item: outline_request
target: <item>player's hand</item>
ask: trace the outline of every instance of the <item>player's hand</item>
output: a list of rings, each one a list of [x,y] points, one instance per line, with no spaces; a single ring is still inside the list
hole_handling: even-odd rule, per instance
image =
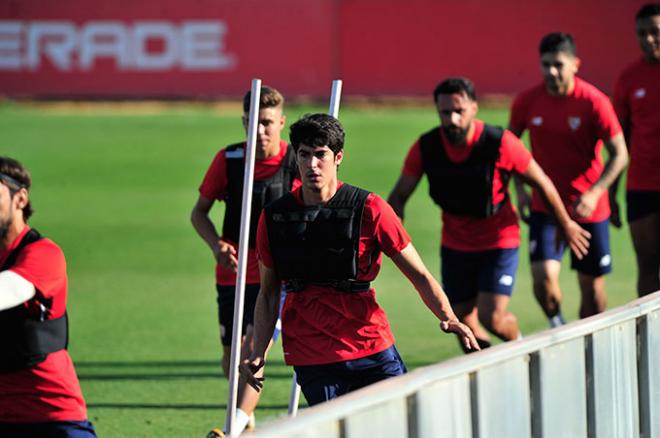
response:
[[[239,374],[245,379],[247,384],[254,388],[259,393],[263,387],[264,377],[258,377],[257,374],[263,367],[265,363],[263,357],[258,357],[256,358],[250,358],[243,361],[239,366]]]
[[[231,270],[235,272],[237,271],[237,252],[235,248],[230,244],[220,239],[216,248],[214,251],[214,255],[218,263],[224,267]]]
[[[586,218],[592,215],[596,208],[601,194],[595,192],[589,189],[588,191],[579,196],[573,206],[573,209],[576,215],[581,218]]]
[[[556,241],[557,249],[560,248],[562,240],[566,241],[572,251],[579,260],[581,260],[587,255],[590,244],[589,239],[591,238],[591,234],[580,226],[577,222],[571,220],[562,228],[557,226],[557,237]]]
[[[620,214],[620,208],[619,204],[614,194],[610,193],[609,199],[611,212],[610,216],[609,221],[615,228],[622,228],[622,222]]]
[[[478,351],[481,350],[475,337],[473,333],[469,327],[456,319],[453,320],[443,321],[440,324],[440,328],[446,333],[453,333],[457,334],[460,338],[460,340],[466,348],[468,350]]]
[[[520,219],[525,223],[529,223],[530,216],[531,200],[531,195],[523,188],[517,189],[517,201],[518,215]]]

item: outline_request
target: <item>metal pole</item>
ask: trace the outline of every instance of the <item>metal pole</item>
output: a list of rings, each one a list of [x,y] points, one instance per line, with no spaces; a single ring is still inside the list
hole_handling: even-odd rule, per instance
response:
[[[339,107],[342,88],[342,80],[334,80],[332,83],[332,87],[331,96],[328,114],[334,117],[334,118],[338,118]]]
[[[333,80],[328,114],[336,118],[338,118],[339,107],[342,88],[342,80]],[[297,383],[296,373],[294,371],[288,409],[288,415],[294,418],[297,414],[300,395],[300,387]]]
[[[261,79],[252,79],[251,96],[247,137],[245,152],[245,165],[239,245],[233,323],[233,331],[230,366],[228,407],[227,414],[227,431],[230,437],[237,437],[242,431],[235,430],[235,418],[237,406],[237,396],[239,375],[238,370],[241,352],[242,327],[249,238],[250,234],[249,229],[250,223],[254,169],[254,159],[258,126],[259,105],[261,88]]]

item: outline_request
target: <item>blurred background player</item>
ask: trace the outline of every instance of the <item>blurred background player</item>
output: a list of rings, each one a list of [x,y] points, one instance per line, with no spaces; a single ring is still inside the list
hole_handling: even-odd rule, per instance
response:
[[[227,147],[218,152],[211,164],[199,188],[199,197],[192,211],[191,220],[195,229],[210,248],[216,261],[216,284],[221,343],[223,347],[222,366],[225,376],[229,377],[229,365],[231,350],[237,263],[237,248],[239,240],[245,157],[245,141]],[[254,308],[259,289],[259,279],[258,264],[254,248],[257,223],[263,206],[290,191],[297,174],[293,149],[280,137],[287,117],[283,114],[284,97],[276,90],[265,85],[261,90],[259,107],[258,132],[256,143],[253,191],[243,322],[243,344],[242,358],[247,357],[251,351]],[[253,427],[253,412],[260,395],[248,386],[244,392],[239,388],[237,419],[238,430],[242,430],[251,415],[250,426]],[[218,234],[209,214],[215,201],[226,203],[222,227],[222,237]],[[250,91],[244,97],[242,124],[247,130],[250,102]]]
[[[510,200],[507,186],[511,174],[516,174],[538,189],[550,207],[577,258],[586,253],[588,246],[588,233],[569,217],[554,186],[517,137],[510,132],[476,119],[478,108],[474,86],[470,80],[463,78],[450,78],[438,84],[432,95],[442,124],[422,135],[409,150],[401,175],[387,200],[402,219],[405,205],[423,175],[428,175],[430,197],[442,208],[442,223],[441,266],[443,286],[459,319],[471,328],[482,348],[490,346],[489,336],[480,324],[505,342],[520,337],[517,319],[507,308],[513,288],[517,269],[520,234],[517,217]]]
[[[573,37],[569,34],[557,32],[546,35],[540,42],[540,65],[544,82],[518,95],[512,106],[509,129],[518,136],[528,129],[533,156],[553,182],[569,212],[591,235],[589,253],[581,260],[572,255],[571,267],[578,271],[578,280],[581,293],[580,318],[605,311],[607,299],[604,277],[612,268],[609,240],[608,219],[610,215],[608,188],[627,165],[627,153],[624,137],[609,99],[595,87],[576,76],[580,64]],[[518,186],[519,209],[522,218],[530,224],[530,253],[534,292],[552,327],[565,323],[560,307],[561,295],[559,283],[560,262],[565,246],[555,246],[556,225],[538,191],[534,189],[531,201],[522,186]],[[601,154],[603,144],[610,154],[604,166]]]
[[[384,311],[377,303],[371,282],[378,276],[384,252],[412,283],[426,305],[440,321],[442,330],[457,333],[467,349],[479,349],[478,345],[469,328],[457,319],[442,289],[423,264],[400,221],[390,206],[379,196],[337,180],[337,170],[344,157],[344,130],[338,120],[326,114],[309,114],[291,126],[290,139],[295,149],[302,186],[265,208],[259,223],[257,243],[261,275],[261,289],[255,312],[255,347],[251,358],[242,364],[241,371],[255,388],[262,389],[263,380],[254,376],[264,364],[269,338],[277,319],[281,279],[287,286],[286,300],[282,312],[282,336],[285,362],[295,368],[297,380],[308,403],[314,405],[387,378],[405,373],[406,368],[394,345],[394,339]]]
[[[87,419],[86,407],[72,361],[67,351],[68,339],[68,320],[66,311],[68,290],[65,258],[60,247],[26,224],[33,211],[28,197],[32,179],[26,169],[17,160],[0,156],[0,351],[0,436],[11,438],[83,438],[96,437],[93,426]]]
[[[660,289],[660,3],[644,4],[635,17],[636,31],[643,56],[625,69],[616,83],[614,94],[614,106],[619,118],[630,152],[630,163],[627,180],[627,217],[637,259],[638,271],[637,291],[640,297]]]

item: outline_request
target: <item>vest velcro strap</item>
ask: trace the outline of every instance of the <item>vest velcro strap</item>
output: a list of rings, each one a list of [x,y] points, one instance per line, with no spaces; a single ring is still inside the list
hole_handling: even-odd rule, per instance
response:
[[[330,287],[340,292],[345,292],[349,293],[358,292],[365,292],[371,289],[370,282],[366,281],[346,280],[314,281],[309,281],[302,279],[292,279],[285,282],[286,290],[288,292],[302,292],[308,286],[315,286]]]

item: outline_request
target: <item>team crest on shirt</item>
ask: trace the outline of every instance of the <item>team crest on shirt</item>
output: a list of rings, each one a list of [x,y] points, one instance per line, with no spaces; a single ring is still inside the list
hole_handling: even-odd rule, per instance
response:
[[[645,97],[646,93],[646,92],[645,88],[640,88],[636,90],[635,89],[634,96],[635,98],[640,99]]]
[[[580,117],[576,116],[574,117],[569,117],[568,120],[568,124],[571,129],[571,130],[575,131],[579,128],[581,124],[581,120]]]
[[[543,123],[543,118],[540,116],[536,116],[531,119],[531,125],[536,126],[541,126]]]

